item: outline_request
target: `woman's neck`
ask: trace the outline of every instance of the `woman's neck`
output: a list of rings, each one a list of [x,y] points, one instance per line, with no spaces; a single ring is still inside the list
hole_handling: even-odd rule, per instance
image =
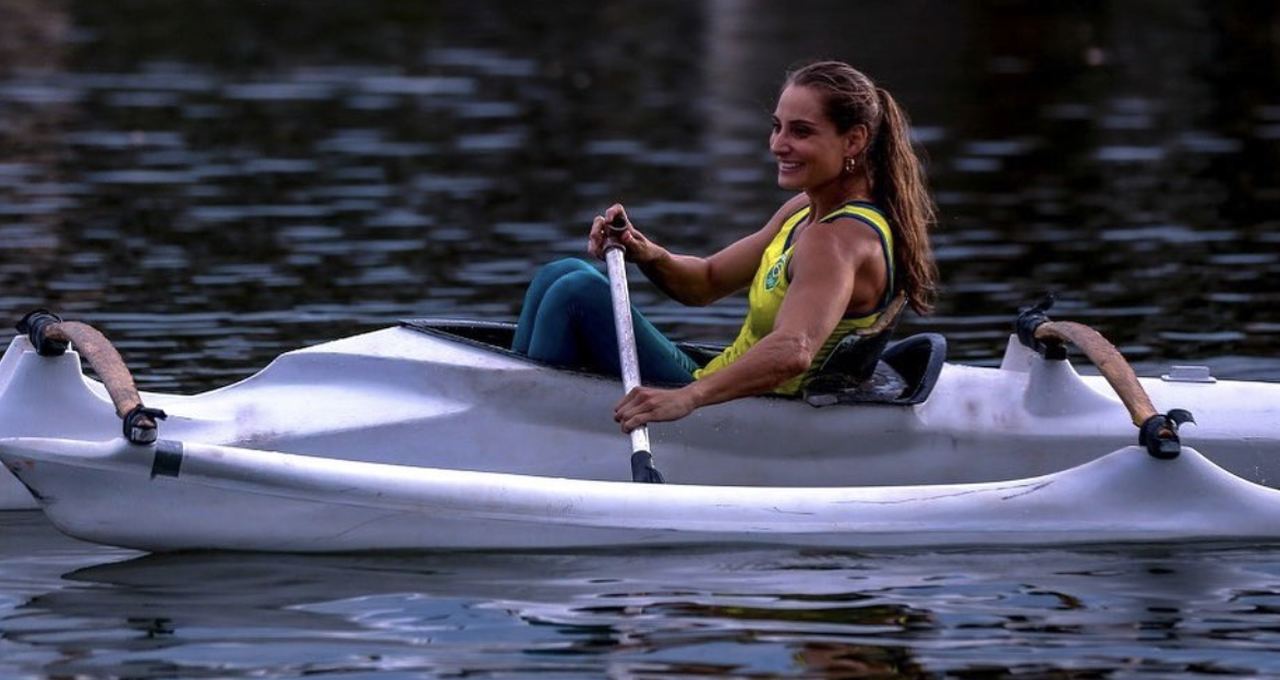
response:
[[[814,221],[821,219],[849,201],[861,200],[870,202],[871,188],[864,174],[860,173],[856,176],[838,178],[829,183],[805,190],[810,202],[811,210],[809,220]]]

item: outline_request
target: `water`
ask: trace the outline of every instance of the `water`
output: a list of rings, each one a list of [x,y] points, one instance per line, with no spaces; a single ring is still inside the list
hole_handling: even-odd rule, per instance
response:
[[[588,3],[415,2],[109,2],[0,0],[0,319],[43,305],[99,326],[117,343],[143,388],[194,393],[246,376],[284,350],[426,314],[513,319],[524,283],[539,262],[580,252],[589,217],[619,199],[648,234],[676,250],[707,252],[755,229],[785,197],[774,185],[765,143],[772,100],[786,66],[816,55],[848,59],[882,80],[912,113],[944,218],[935,239],[944,285],[936,316],[906,319],[901,332],[943,331],[955,360],[996,363],[1015,310],[1050,289],[1061,294],[1057,315],[1095,325],[1149,374],[1175,363],[1208,363],[1219,377],[1280,380],[1280,74],[1279,9],[1148,1],[1047,6],[1036,2],[770,2],[751,0]],[[1056,674],[1063,677],[1276,672],[1274,550],[1263,547],[864,554],[743,553],[335,558],[220,556],[149,557],[67,541],[31,513],[0,515],[0,676],[277,677],[316,674],[643,676],[694,674],[832,676]],[[633,298],[676,338],[724,340],[739,324],[741,300],[688,311],[638,283]]]
[[[997,677],[1009,674],[1061,677],[1108,677],[1219,674],[1268,675],[1280,671],[1280,567],[1269,550],[1156,547],[1063,551],[830,553],[766,550],[507,555],[489,554],[306,557],[221,554],[149,555],[94,548],[57,537],[32,514],[0,516],[0,529],[13,538],[0,553],[0,589],[5,593],[0,672],[58,677],[365,677],[378,670],[380,677],[662,677],[722,675],[737,677]]]

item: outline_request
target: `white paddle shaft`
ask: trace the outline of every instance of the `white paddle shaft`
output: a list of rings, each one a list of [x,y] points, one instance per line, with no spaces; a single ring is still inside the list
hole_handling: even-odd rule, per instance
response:
[[[640,385],[640,378],[626,271],[623,249],[620,245],[612,244],[606,246],[605,256],[611,290],[616,335],[625,394]],[[650,447],[647,426],[642,426],[630,432],[633,451],[650,452]]]

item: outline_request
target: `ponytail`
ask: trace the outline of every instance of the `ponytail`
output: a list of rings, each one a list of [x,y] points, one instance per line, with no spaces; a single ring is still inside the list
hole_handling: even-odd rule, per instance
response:
[[[874,202],[885,209],[896,232],[897,242],[894,249],[896,269],[905,277],[904,286],[909,303],[917,313],[924,314],[932,310],[937,287],[937,270],[930,243],[929,230],[936,221],[936,207],[929,191],[923,166],[910,140],[908,117],[886,89],[875,87],[883,116],[880,128],[868,151]]]

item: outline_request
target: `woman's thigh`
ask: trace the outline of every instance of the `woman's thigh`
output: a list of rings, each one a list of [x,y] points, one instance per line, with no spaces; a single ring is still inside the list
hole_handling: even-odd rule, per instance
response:
[[[564,277],[579,273],[587,273],[592,274],[607,282],[607,278],[587,261],[576,258],[565,258],[548,263],[541,267],[528,286],[521,311],[512,345],[512,350],[528,354],[535,330],[539,311],[551,287]]]
[[[528,353],[533,358],[559,365],[577,365],[617,375],[621,373],[609,281],[594,268],[562,275],[545,291],[534,322]],[[682,384],[692,381],[692,373],[698,366],[632,306],[631,311],[641,377],[647,381]]]

